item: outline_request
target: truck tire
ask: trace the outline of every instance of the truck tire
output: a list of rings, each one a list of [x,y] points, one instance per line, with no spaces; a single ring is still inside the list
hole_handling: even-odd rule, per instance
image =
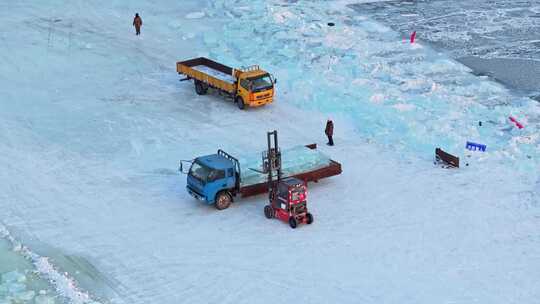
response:
[[[236,103],[239,109],[243,110],[245,108],[245,104],[242,97],[238,96],[237,98],[236,96]]]
[[[264,213],[266,218],[270,219],[273,218],[273,210],[271,206],[267,205],[264,208]]]
[[[216,195],[215,204],[216,209],[221,210],[227,209],[231,204],[232,202],[232,198],[230,194],[226,191],[221,191]]]
[[[307,213],[306,218],[306,223],[309,224],[313,223],[313,217],[311,213]]]
[[[198,80],[195,80],[195,90],[198,95],[204,95],[206,94],[208,90],[208,86],[202,82]]]
[[[295,229],[297,226],[297,222],[295,218],[294,217],[290,217],[289,220],[289,224],[292,229]]]

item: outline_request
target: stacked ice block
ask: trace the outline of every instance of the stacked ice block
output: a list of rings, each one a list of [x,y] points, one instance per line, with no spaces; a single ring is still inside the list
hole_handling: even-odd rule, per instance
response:
[[[283,177],[286,177],[309,171],[316,170],[328,166],[330,163],[330,158],[319,151],[310,149],[304,146],[296,146],[288,149],[282,150],[282,171]],[[241,169],[241,186],[254,185],[252,184],[262,183],[267,181],[267,174],[261,173],[262,169],[262,154],[258,154],[246,158],[240,159]]]

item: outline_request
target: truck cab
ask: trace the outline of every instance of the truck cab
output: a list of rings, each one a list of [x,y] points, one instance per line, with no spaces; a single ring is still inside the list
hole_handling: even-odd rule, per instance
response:
[[[238,88],[235,102],[237,103],[238,107],[242,109],[244,106],[255,107],[261,106],[272,102],[274,94],[274,85],[276,81],[269,73],[260,69],[257,65],[239,70],[235,70],[236,77],[238,81]]]
[[[220,210],[228,208],[232,202],[233,198],[238,191],[240,182],[240,167],[238,161],[233,157],[221,150],[218,150],[218,153],[199,157],[193,160],[190,168],[187,174],[187,183],[186,187],[189,193],[194,197],[209,204],[214,204],[216,208]]]

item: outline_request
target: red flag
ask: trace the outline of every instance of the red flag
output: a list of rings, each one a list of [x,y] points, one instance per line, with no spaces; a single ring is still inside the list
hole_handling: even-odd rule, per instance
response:
[[[410,38],[410,42],[411,44],[415,42],[416,32],[415,30],[411,35]]]
[[[510,121],[511,121],[520,129],[521,129],[525,127],[513,117],[511,116],[509,117]]]

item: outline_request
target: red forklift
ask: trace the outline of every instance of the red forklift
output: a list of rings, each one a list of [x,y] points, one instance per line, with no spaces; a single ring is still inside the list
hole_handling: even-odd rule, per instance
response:
[[[272,132],[267,132],[268,150],[264,152],[262,158],[263,172],[268,174],[269,204],[264,207],[264,213],[267,219],[276,218],[289,223],[290,227],[294,229],[300,224],[310,224],[314,221],[312,214],[308,212],[307,205],[307,186],[306,182],[295,177],[281,178],[281,153],[278,146],[277,131]],[[276,180],[274,180],[274,170],[276,173]]]

